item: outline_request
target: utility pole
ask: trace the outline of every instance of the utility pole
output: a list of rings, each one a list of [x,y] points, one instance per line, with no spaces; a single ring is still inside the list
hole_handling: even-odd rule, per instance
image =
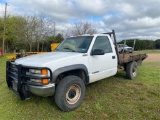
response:
[[[55,20],[54,22],[54,37],[55,35]]]
[[[4,55],[5,51],[5,39],[6,27],[6,19],[7,7],[7,3],[5,3],[5,8],[4,21],[4,27],[3,38],[2,51],[2,55]]]
[[[134,52],[136,40],[134,40],[133,49]]]

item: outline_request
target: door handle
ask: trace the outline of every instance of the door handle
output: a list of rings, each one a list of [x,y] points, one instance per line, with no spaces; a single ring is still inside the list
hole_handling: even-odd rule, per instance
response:
[[[115,59],[115,56],[112,56],[112,59]]]

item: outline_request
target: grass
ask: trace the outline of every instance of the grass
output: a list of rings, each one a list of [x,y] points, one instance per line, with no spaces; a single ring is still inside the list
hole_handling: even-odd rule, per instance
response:
[[[118,119],[123,120],[133,119],[140,120],[148,119],[147,120],[153,119],[156,120],[160,120],[160,63],[156,62],[144,62],[142,66],[139,69],[139,75],[135,81],[125,79],[125,73],[123,72],[118,73],[116,76],[112,77],[90,84],[86,88],[87,90],[85,98],[82,105],[77,109],[73,111],[69,112],[63,112],[59,110],[56,106],[54,102],[54,97],[42,98],[43,97],[34,96],[29,100],[25,101],[21,101],[18,96],[17,96],[11,91],[7,88],[5,76],[5,63],[7,59],[4,57],[0,58],[0,119],[4,120],[13,119],[37,119],[68,120],[72,120],[79,119],[77,120],[90,119],[96,120],[99,119],[105,120],[109,119],[116,120]]]
[[[139,54],[147,53],[148,54],[160,54],[160,50],[144,50],[140,51],[134,51],[134,53]]]

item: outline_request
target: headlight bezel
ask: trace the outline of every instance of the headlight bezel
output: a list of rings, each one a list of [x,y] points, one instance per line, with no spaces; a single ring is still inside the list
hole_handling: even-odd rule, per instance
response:
[[[46,85],[50,83],[52,77],[51,70],[47,68],[28,68],[27,73],[26,71],[26,75],[30,76],[29,77],[29,81],[35,83],[43,85]]]

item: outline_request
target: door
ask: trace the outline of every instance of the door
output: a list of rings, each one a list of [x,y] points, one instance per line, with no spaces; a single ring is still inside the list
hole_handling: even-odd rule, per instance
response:
[[[89,59],[89,63],[90,71],[89,69],[90,82],[93,82],[98,80],[103,79],[110,76],[115,75],[117,71],[117,56],[115,50],[116,49],[111,49],[115,47],[114,46],[109,39],[108,36],[97,36],[95,40],[93,45],[92,50],[96,49],[100,49],[104,51],[104,55],[90,55]]]

